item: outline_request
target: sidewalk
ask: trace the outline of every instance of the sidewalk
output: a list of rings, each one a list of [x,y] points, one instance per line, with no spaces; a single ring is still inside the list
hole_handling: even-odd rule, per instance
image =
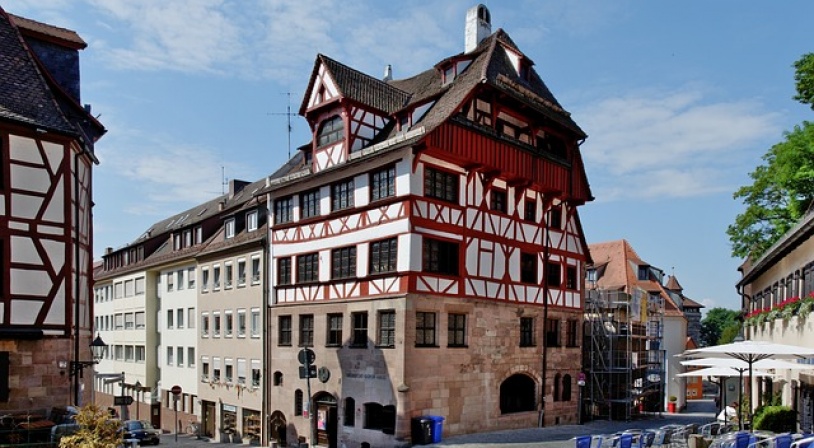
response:
[[[713,399],[689,400],[687,407],[683,412],[675,414],[664,413],[649,419],[641,419],[630,421],[593,421],[580,425],[566,425],[495,432],[454,436],[435,444],[424,446],[431,447],[484,448],[572,448],[576,445],[572,439],[578,436],[593,434],[608,434],[627,429],[653,429],[669,424],[702,424],[714,421],[717,412]]]

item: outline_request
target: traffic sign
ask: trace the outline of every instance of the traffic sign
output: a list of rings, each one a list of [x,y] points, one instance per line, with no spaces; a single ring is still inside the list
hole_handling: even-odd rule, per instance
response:
[[[307,366],[300,366],[299,369],[299,375],[300,379],[305,379],[309,377],[312,378],[316,378],[317,376],[317,369],[315,365],[311,365]],[[310,375],[306,375],[306,368],[309,374],[310,372]]]
[[[182,389],[181,386],[177,385],[174,385],[170,390],[173,395],[178,396],[182,393]]]
[[[134,401],[133,397],[131,396],[114,396],[114,406],[127,406],[131,405]]]
[[[303,348],[305,349],[300,350],[298,354],[298,359],[301,365],[312,365],[315,360],[315,354],[312,349],[307,348]]]

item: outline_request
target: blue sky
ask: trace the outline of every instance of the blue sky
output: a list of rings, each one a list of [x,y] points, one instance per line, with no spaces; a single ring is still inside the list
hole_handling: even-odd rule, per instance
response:
[[[740,260],[732,258],[725,230],[743,208],[731,195],[744,184],[766,150],[796,124],[814,118],[810,109],[794,102],[793,61],[814,48],[810,18],[814,16],[814,2],[803,0],[776,2],[737,0],[664,2],[616,0],[502,1],[485,3],[491,11],[493,31],[503,27],[524,52],[561,103],[590,136],[581,148],[596,201],[580,208],[584,229],[589,243],[627,238],[644,260],[677,276],[688,296],[710,307],[740,308],[735,286]],[[154,222],[222,193],[223,178],[255,181],[271,173],[287,159],[286,113],[289,91],[292,111],[297,112],[317,53],[323,53],[373,76],[382,76],[385,65],[392,64],[395,78],[409,77],[462,50],[465,11],[476,3],[467,0],[387,2],[372,0],[4,0],[1,4],[6,11],[77,31],[90,45],[81,53],[83,99],[110,131],[95,147],[101,163],[94,172],[95,253],[98,258],[107,246],[117,247],[136,238]],[[307,125],[299,116],[292,118],[292,149],[309,141]]]

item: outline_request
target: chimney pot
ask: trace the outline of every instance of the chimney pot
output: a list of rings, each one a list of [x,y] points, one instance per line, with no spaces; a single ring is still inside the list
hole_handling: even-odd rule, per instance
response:
[[[491,20],[489,11],[483,4],[480,4],[468,10],[466,15],[465,34],[465,53],[471,52],[486,38],[491,34]]]
[[[383,80],[383,81],[387,82],[392,80],[393,79],[392,74],[392,65],[388,64],[385,69]]]

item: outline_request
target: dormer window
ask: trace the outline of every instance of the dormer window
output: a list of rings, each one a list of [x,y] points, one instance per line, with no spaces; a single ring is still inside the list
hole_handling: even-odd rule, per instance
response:
[[[247,230],[251,232],[257,230],[258,226],[258,213],[255,209],[255,211],[251,211],[247,213],[246,217],[247,225]]]
[[[318,146],[325,146],[341,140],[343,137],[343,119],[338,115],[336,115],[324,121],[323,121],[320,127],[317,138]]]
[[[638,269],[638,280],[643,281],[649,280],[650,267],[647,265],[640,265]]]
[[[443,74],[443,84],[445,85],[451,83],[455,78],[455,67],[452,63],[444,69]]]
[[[235,218],[231,218],[225,221],[225,238],[228,239],[233,238],[235,235]]]

